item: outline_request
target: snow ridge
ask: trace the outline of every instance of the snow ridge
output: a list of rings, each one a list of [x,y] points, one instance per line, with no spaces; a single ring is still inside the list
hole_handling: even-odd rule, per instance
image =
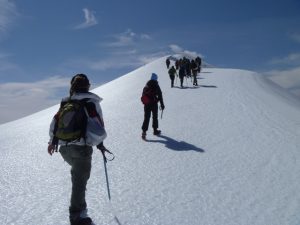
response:
[[[275,94],[268,85],[264,85],[256,73],[237,69],[205,68],[198,78],[199,87],[193,87],[188,79],[184,82],[186,88],[180,89],[178,79],[175,87],[172,89],[165,64],[166,56],[93,90],[97,94],[103,98],[102,107],[108,134],[105,144],[116,156],[115,160],[108,165],[113,212],[109,206],[106,189],[102,156],[94,149],[92,174],[88,184],[87,199],[90,215],[97,224],[115,224],[114,212],[123,225],[139,224],[144,225],[292,225],[300,224],[300,181],[299,151],[300,147],[300,127],[299,106]],[[0,223],[7,225],[24,225],[33,224],[48,225],[68,225],[68,210],[70,190],[70,181],[69,168],[58,153],[51,157],[47,153],[48,127],[52,117],[58,108],[59,104],[24,118],[0,126],[1,159],[0,192],[3,205],[0,209]],[[140,140],[143,107],[140,101],[142,89],[152,72],[158,73],[166,107],[159,125],[162,132],[161,137],[153,136],[149,129],[147,142]]]

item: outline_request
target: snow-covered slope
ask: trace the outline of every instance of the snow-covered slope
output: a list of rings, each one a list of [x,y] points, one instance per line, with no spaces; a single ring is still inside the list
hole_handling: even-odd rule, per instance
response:
[[[116,224],[113,213],[115,213],[123,225],[274,225],[293,225],[300,224],[300,151],[300,107],[287,97],[275,91],[255,73],[247,71],[228,69],[204,69],[198,78],[199,88],[194,88],[188,80],[186,89],[171,88],[164,57],[98,88],[93,91],[104,98],[102,106],[108,133],[105,145],[116,154],[116,159],[108,165],[113,211],[108,204],[102,156],[94,149],[92,174],[88,184],[87,200],[90,214],[97,224]],[[51,157],[47,154],[48,127],[53,115],[58,109],[57,105],[50,108],[19,120],[0,126],[1,159],[0,192],[1,197],[0,224],[9,225],[67,225],[70,188],[69,167],[57,153]],[[140,101],[141,90],[152,72],[156,72],[163,92],[166,108],[159,122],[162,134],[159,138],[148,132],[148,143],[140,139],[143,116],[143,107]]]

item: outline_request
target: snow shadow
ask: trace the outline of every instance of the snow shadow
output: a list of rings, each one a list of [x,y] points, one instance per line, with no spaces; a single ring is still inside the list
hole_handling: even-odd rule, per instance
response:
[[[201,86],[182,86],[184,87],[176,86],[174,84],[174,88],[183,89],[196,89],[200,87]]]
[[[159,135],[158,137],[163,139],[165,140],[150,140],[148,139],[145,141],[149,142],[160,143],[165,144],[165,147],[175,151],[188,151],[192,150],[198,152],[204,153],[205,152],[203,149],[196,146],[188,143],[184,141],[178,141],[174,139],[164,135]]]
[[[213,85],[199,85],[200,87],[211,88],[217,88],[217,86]]]

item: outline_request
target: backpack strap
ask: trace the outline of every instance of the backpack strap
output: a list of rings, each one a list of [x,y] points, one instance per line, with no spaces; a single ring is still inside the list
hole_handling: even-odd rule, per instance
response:
[[[54,116],[55,123],[54,126],[53,132],[52,145],[57,146],[58,146],[59,139],[55,136],[56,131],[57,133],[58,125],[58,119],[61,108],[70,100],[70,97],[65,97],[67,98],[64,98],[61,100],[60,107],[58,111]],[[56,150],[57,152],[57,147]]]

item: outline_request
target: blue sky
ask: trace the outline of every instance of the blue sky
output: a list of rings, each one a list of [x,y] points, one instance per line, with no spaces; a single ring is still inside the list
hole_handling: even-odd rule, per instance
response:
[[[226,1],[200,0],[173,1],[167,0],[111,0],[107,1],[85,0],[56,0],[50,1],[22,0],[0,0],[0,123],[5,122],[50,106],[57,103],[60,98],[68,93],[69,78],[76,73],[86,73],[95,86],[114,79],[133,70],[158,57],[183,51],[192,52],[201,56],[206,62],[219,67],[245,69],[266,73],[297,71],[300,66],[300,0],[294,0],[267,1],[261,0],[244,1],[230,0]]]

